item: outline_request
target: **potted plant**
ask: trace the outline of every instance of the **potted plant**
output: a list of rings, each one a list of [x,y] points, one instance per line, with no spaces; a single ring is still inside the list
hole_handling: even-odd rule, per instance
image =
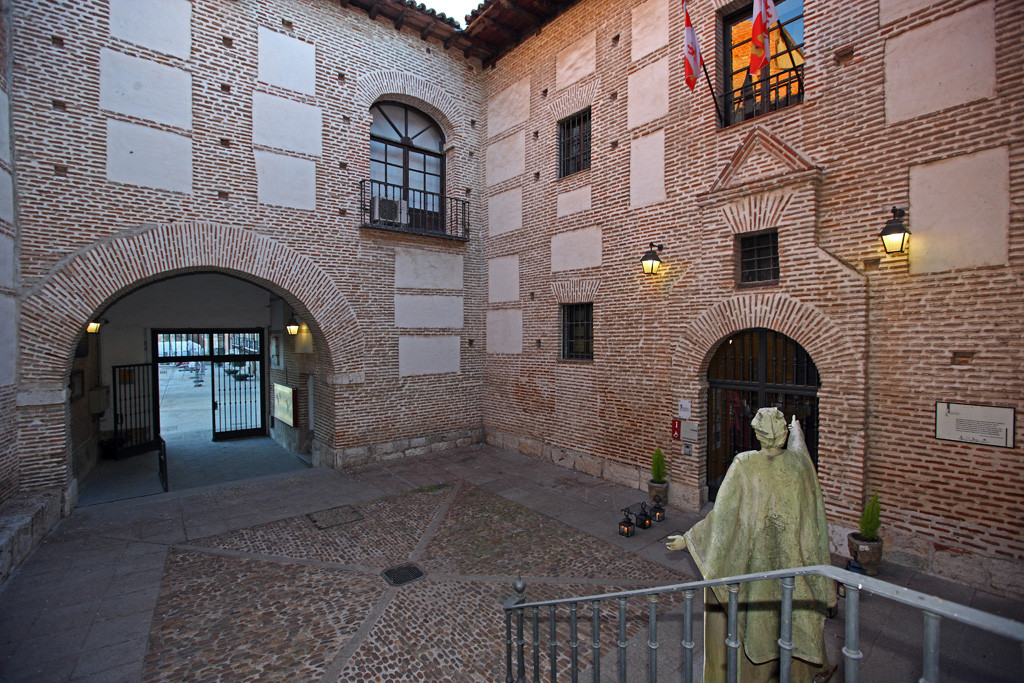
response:
[[[667,477],[667,470],[665,461],[665,457],[660,447],[657,447],[652,454],[651,463],[651,478],[648,483],[648,489],[651,503],[660,502],[665,505],[668,501],[668,491],[669,483]],[[656,495],[660,500],[655,500]]]
[[[868,575],[872,576],[877,575],[883,548],[883,541],[878,534],[880,526],[880,504],[877,491],[875,491],[871,497],[865,504],[859,522],[859,531],[850,533],[848,537],[848,547],[852,558],[864,571]]]

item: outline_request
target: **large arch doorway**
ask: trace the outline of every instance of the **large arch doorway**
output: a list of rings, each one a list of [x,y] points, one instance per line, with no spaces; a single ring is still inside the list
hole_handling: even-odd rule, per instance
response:
[[[818,438],[818,392],[820,377],[816,366],[808,353],[792,339],[780,333],[764,328],[753,328],[737,332],[723,341],[708,366],[708,414],[707,483],[710,500],[714,500],[728,468],[737,453],[760,448],[750,423],[758,408],[776,406],[788,416],[795,414],[800,422],[813,460],[817,464]]]

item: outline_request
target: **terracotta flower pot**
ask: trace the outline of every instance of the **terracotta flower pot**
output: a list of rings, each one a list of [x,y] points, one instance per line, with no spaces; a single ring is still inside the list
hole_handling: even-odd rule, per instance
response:
[[[866,574],[870,576],[877,575],[883,549],[883,539],[865,540],[858,532],[848,534],[848,547],[851,557],[864,568]]]

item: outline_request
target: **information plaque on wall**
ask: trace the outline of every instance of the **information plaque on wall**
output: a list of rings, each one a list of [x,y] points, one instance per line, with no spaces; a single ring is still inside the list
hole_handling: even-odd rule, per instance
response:
[[[1014,408],[944,402],[936,402],[935,434],[937,439],[1010,448],[1015,446],[1015,412]]]
[[[295,426],[295,408],[294,404],[293,387],[273,383],[274,397],[274,418],[290,426]]]

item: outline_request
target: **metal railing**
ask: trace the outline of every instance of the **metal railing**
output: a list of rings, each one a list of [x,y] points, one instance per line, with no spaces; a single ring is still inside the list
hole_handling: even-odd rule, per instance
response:
[[[747,79],[741,87],[726,92],[725,98],[728,120],[725,125],[735,124],[776,111],[803,101],[803,64],[794,68],[765,76],[756,80]]]
[[[468,201],[435,193],[412,189],[372,180],[361,180],[360,185],[360,217],[362,225],[396,231],[469,240]]]
[[[525,585],[520,578],[514,585],[515,593],[504,603],[506,639],[506,683],[525,683],[527,674],[524,627],[528,612],[532,628],[532,681],[541,681],[540,609],[548,612],[548,638],[549,680],[554,683],[560,669],[565,669],[574,683],[580,678],[579,606],[590,604],[591,640],[589,656],[594,683],[601,680],[601,605],[605,602],[617,602],[618,681],[623,682],[640,680],[635,674],[627,679],[628,615],[627,604],[631,598],[647,598],[648,674],[650,682],[657,681],[658,651],[657,627],[658,623],[657,606],[660,597],[682,595],[684,611],[683,632],[681,643],[684,681],[691,683],[694,675],[693,602],[696,590],[714,586],[726,586],[729,593],[727,637],[727,675],[730,682],[737,681],[739,664],[738,597],[740,583],[779,579],[782,589],[779,648],[780,660],[780,681],[789,681],[792,661],[792,613],[795,576],[824,576],[845,586],[845,643],[842,649],[845,661],[845,682],[858,683],[861,658],[859,597],[862,590],[920,610],[924,620],[923,667],[921,683],[938,682],[939,658],[939,631],[942,618],[948,618],[1024,644],[1024,624],[876,579],[827,565],[804,567],[651,588],[537,602],[525,602]],[[569,619],[568,664],[559,654],[556,612],[568,609]],[[634,606],[634,621],[639,615]]]

